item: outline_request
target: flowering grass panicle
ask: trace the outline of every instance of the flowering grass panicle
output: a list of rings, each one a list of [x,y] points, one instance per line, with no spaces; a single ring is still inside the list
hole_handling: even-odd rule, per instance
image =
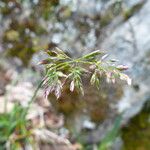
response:
[[[87,74],[91,75],[90,76],[90,83],[98,88],[100,87],[100,81],[102,76],[105,77],[107,82],[110,83],[115,83],[117,78],[126,81],[130,86],[131,84],[131,80],[126,74],[122,73],[123,71],[128,69],[128,67],[124,65],[119,65],[117,64],[117,60],[106,60],[106,56],[107,58],[109,56],[103,52],[99,50],[94,51],[81,57],[77,58],[74,59],[65,54],[62,50],[56,47],[52,50],[47,50],[46,53],[48,54],[48,58],[44,60],[39,63],[45,65],[46,70],[46,74],[44,79],[43,81],[43,85],[45,89],[45,97],[47,98],[50,93],[54,93],[57,98],[58,99],[61,95],[61,93],[66,82],[69,82],[70,86],[70,90],[72,93],[75,89],[75,88],[79,91],[84,95],[83,84],[82,77]]]

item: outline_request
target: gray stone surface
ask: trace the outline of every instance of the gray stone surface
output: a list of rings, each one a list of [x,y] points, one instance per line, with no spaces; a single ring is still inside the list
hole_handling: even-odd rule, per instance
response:
[[[124,94],[124,95],[121,100],[118,104],[118,111],[120,112],[125,111],[124,117],[128,119],[134,115],[138,112],[139,112],[143,104],[150,96],[149,90],[150,88],[150,66],[149,62],[150,58],[149,59],[150,53],[150,18],[150,1],[147,1],[140,11],[138,12],[134,15],[128,20],[124,23],[117,27],[111,34],[108,38],[106,38],[102,44],[101,48],[104,49],[108,50],[112,57],[114,56],[114,57],[118,58],[121,62],[122,63],[128,65],[130,68],[128,72],[129,76],[130,75],[133,80],[133,85],[138,85],[139,89],[140,90],[136,90],[132,87],[134,86],[129,87],[125,87]]]

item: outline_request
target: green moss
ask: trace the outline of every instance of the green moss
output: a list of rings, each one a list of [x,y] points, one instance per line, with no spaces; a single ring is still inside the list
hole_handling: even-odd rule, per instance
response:
[[[150,114],[150,110],[145,110],[145,108],[144,108],[141,113],[134,117],[129,124],[129,126],[124,128],[123,127],[122,133],[122,137],[124,142],[124,146],[122,150],[149,150],[150,148],[150,120],[149,122]]]
[[[37,22],[34,17],[32,21],[32,19],[26,19],[22,21],[12,20],[11,25],[10,23],[9,29],[4,32],[3,37],[3,45],[4,43],[5,47],[8,47],[7,52],[8,52],[8,56],[14,56],[19,57],[22,61],[24,65],[28,65],[28,63],[32,57],[33,54],[38,50],[44,47],[45,48],[49,47],[48,46],[40,44],[40,40],[39,36],[41,35],[45,35],[46,34],[46,30],[39,24]],[[33,37],[32,38],[31,33],[35,33],[35,37]],[[10,45],[11,43],[11,47],[9,49],[8,45]]]
[[[122,12],[122,2],[119,2],[117,1],[112,5],[111,6],[108,10],[107,9],[105,13],[101,15],[101,20],[100,21],[101,27],[105,27],[106,26],[110,23],[111,23],[112,20]]]
[[[103,16],[101,16],[101,20],[100,21],[101,27],[105,27],[107,25],[112,21],[114,17],[111,13],[108,13]]]
[[[124,10],[123,12],[123,16],[125,20],[129,19],[130,17],[138,11],[139,11],[141,7],[142,7],[144,3],[142,3],[144,2],[140,3],[134,6],[129,9]]]
[[[41,0],[43,1],[39,1],[37,5],[36,4],[35,8],[40,15],[46,20],[48,20],[51,16],[52,18],[52,16],[54,13],[56,9],[56,8],[59,4],[59,0]]]
[[[0,1],[3,5],[2,7],[0,4],[0,13],[4,16],[6,16],[12,13],[14,9],[15,8],[11,8],[8,6],[9,0],[2,0]],[[16,7],[16,2],[14,3],[15,5]]]
[[[11,42],[12,41],[18,41],[19,37],[19,33],[17,31],[13,30],[8,30],[10,31],[6,31],[5,36],[5,40],[7,40]]]

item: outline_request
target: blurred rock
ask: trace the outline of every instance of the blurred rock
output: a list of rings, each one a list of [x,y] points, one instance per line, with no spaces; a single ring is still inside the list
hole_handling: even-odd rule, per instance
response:
[[[130,7],[133,5],[140,4],[141,6],[139,10],[135,13],[127,20],[123,23],[118,25],[114,28],[111,27],[111,24],[105,28],[105,32],[107,32],[107,36],[103,36],[104,40],[100,41],[97,47],[99,47],[103,50],[108,50],[112,58],[120,60],[120,64],[123,64],[129,66],[129,70],[126,72],[133,80],[133,84],[131,87],[122,85],[122,86],[124,93],[121,97],[115,97],[116,100],[118,100],[117,104],[112,105],[112,107],[115,107],[119,113],[123,113],[123,118],[122,123],[125,124],[135,115],[140,112],[142,108],[144,103],[148,100],[150,96],[149,92],[150,86],[150,75],[149,77],[150,71],[149,61],[150,51],[150,27],[149,29],[150,23],[150,1],[137,1],[137,3],[132,3]],[[82,139],[89,143],[94,143],[100,141],[104,137],[107,132],[110,127],[111,129],[114,119],[105,115],[104,119],[97,129],[89,133],[89,135]],[[114,98],[111,97],[110,104],[111,106],[111,103]],[[104,106],[100,106],[98,110],[100,110]],[[115,109],[111,113],[115,115]],[[99,112],[96,116],[102,113]],[[92,101],[94,98],[92,96]],[[112,29],[110,30],[108,28]],[[92,90],[87,90],[90,91]],[[88,108],[90,111],[89,107]]]
[[[12,108],[13,110],[14,105],[15,104],[11,102],[7,102],[7,104],[4,102],[6,102],[6,98],[2,96],[0,96],[0,107],[1,105],[0,110],[0,114],[2,114],[6,112],[11,112]]]
[[[133,0],[131,1],[127,0],[123,0],[123,2],[126,6],[127,8],[131,8],[138,4],[146,2],[146,0]]]
[[[37,100],[37,106],[34,107],[30,117],[34,119],[34,124],[39,123],[39,117],[42,113],[43,120],[45,120],[47,127],[54,128],[55,126],[59,128],[64,122],[72,129],[74,127],[79,134],[83,127],[92,129],[83,140],[84,142],[95,143],[100,141],[105,135],[109,128],[111,128],[118,111],[118,113],[124,112],[123,124],[128,122],[129,119],[139,112],[150,96],[149,92],[150,86],[150,18],[150,0],[95,0],[91,1],[87,0],[70,1],[60,0],[60,6],[57,2],[52,8],[51,13],[49,13],[49,4],[48,0],[40,9],[39,5],[42,1],[26,2],[20,3],[15,1],[11,3],[12,6],[5,4],[5,1],[0,2],[2,10],[0,18],[0,52],[4,52],[8,48],[11,52],[15,52],[11,56],[18,56],[26,63],[30,62],[30,66],[38,72],[43,71],[42,67],[36,65],[40,60],[47,57],[40,52],[34,53],[38,50],[51,48],[57,45],[61,48],[65,50],[74,57],[84,54],[97,48],[101,48],[103,50],[108,50],[112,58],[116,58],[120,60],[120,63],[128,66],[131,68],[127,72],[133,79],[133,84],[131,87],[125,86],[121,86],[121,84],[107,86],[104,82],[100,91],[93,89],[93,87],[86,86],[86,95],[84,98],[75,93],[68,94],[68,90],[64,89],[63,98],[58,101],[52,98],[51,102],[57,111],[66,114],[66,118],[64,121],[62,116],[52,115],[46,110],[51,105],[42,98],[42,94],[39,94]],[[12,89],[8,95],[10,99],[16,100],[22,103],[27,103],[33,94],[34,86],[41,78],[39,74],[35,74],[29,69],[22,68],[23,63],[17,58],[12,58],[8,61],[0,63],[10,70],[6,76],[11,77],[10,80],[14,78],[14,76],[18,77],[18,73],[23,73],[23,77],[19,81],[20,84],[14,86],[8,85],[12,87]],[[0,72],[0,94],[4,94],[7,83],[4,74]],[[96,129],[91,126],[91,122],[95,122],[96,126]],[[32,87],[23,85],[27,82],[31,83]],[[84,115],[91,116],[87,119]],[[55,13],[55,16],[48,15]],[[43,15],[40,11],[44,11]],[[39,113],[35,111],[39,109]],[[33,55],[32,60],[31,55]]]
[[[119,112],[124,112],[124,118],[126,121],[130,118],[132,117],[140,111],[143,105],[150,95],[149,93],[150,85],[150,69],[149,65],[145,62],[149,56],[150,50],[150,27],[149,29],[150,23],[150,8],[149,10],[150,5],[150,1],[147,1],[141,9],[140,11],[135,14],[128,20],[124,23],[117,27],[108,38],[106,38],[102,44],[101,48],[103,49],[107,49],[113,58],[118,58],[122,61],[120,63],[128,65],[130,69],[127,73],[133,78],[133,85],[132,87],[125,87],[124,90],[124,95],[119,102],[117,108]],[[135,87],[134,85],[138,85],[138,89],[133,88]]]

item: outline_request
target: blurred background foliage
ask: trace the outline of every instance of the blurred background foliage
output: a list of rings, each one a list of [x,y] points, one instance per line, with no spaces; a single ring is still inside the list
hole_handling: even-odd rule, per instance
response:
[[[0,0],[0,102],[3,106],[4,99],[8,99],[8,106],[9,113],[4,113],[3,107],[0,110],[0,150],[4,142],[12,133],[12,129],[18,135],[23,135],[21,142],[16,140],[14,146],[17,146],[13,149],[20,149],[17,147],[23,147],[27,149],[23,143],[36,143],[34,138],[36,134],[32,132],[37,124],[41,124],[40,115],[36,113],[36,117],[29,116],[28,123],[23,119],[17,120],[21,111],[26,103],[27,99],[30,99],[37,84],[42,78],[44,73],[43,67],[37,65],[37,63],[47,57],[42,51],[48,49],[52,49],[57,46],[64,50],[70,57],[77,57],[97,49],[107,50],[113,56],[123,63],[128,65],[132,68],[127,73],[133,77],[133,86],[129,88],[125,86],[121,81],[114,84],[108,84],[103,78],[100,84],[100,89],[98,90],[92,86],[86,84],[84,97],[76,92],[70,93],[68,85],[65,87],[58,102],[53,94],[49,96],[50,105],[46,106],[41,95],[37,95],[36,110],[42,109],[45,123],[44,127],[62,137],[68,138],[71,143],[71,148],[93,150],[97,149],[102,150],[106,149],[119,150],[150,150],[149,140],[150,138],[149,112],[149,108],[145,102],[149,100],[149,83],[150,45],[149,38],[150,32],[149,27],[150,23],[149,19],[150,15],[149,9],[150,3],[148,0],[58,0]],[[42,149],[48,150],[50,147],[45,144],[42,148],[42,141],[38,146]],[[129,112],[125,113],[123,109],[129,106]],[[54,140],[55,144],[51,144],[51,148],[54,148],[58,143]],[[17,79],[15,86],[10,83]],[[15,103],[14,109],[9,109]],[[29,140],[24,142],[27,138],[25,137],[30,137]],[[70,149],[67,145],[64,149]],[[84,79],[85,84],[86,83],[88,79]],[[56,147],[61,150],[62,147]],[[26,82],[30,83],[29,86]]]

